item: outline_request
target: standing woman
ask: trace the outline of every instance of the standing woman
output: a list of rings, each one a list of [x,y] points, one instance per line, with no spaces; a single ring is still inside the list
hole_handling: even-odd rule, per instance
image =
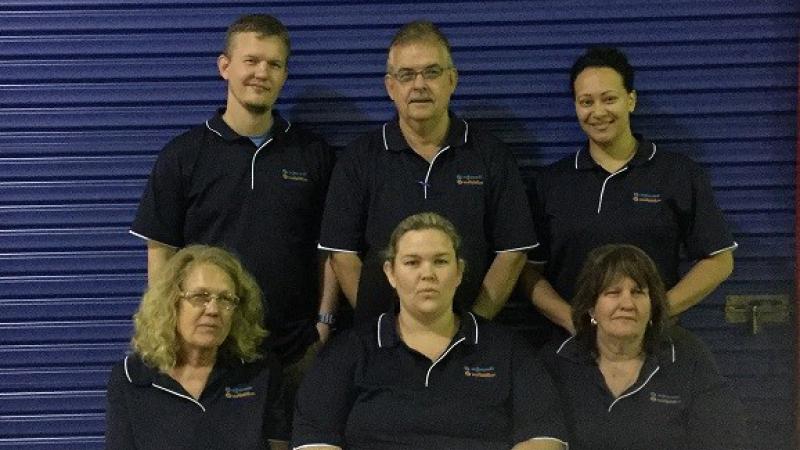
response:
[[[733,269],[732,252],[737,246],[714,199],[708,179],[700,167],[685,156],[660,150],[657,145],[631,130],[630,117],[637,104],[633,70],[624,54],[615,48],[592,48],[577,59],[571,70],[571,86],[577,118],[588,139],[587,144],[575,154],[551,165],[537,177],[530,194],[537,234],[542,245],[530,252],[529,263],[523,273],[522,282],[534,305],[554,323],[574,334],[570,304],[577,275],[587,255],[593,248],[610,243],[627,243],[641,248],[653,259],[667,288],[667,312],[670,317],[677,315],[698,303],[730,275]],[[682,277],[678,270],[682,246],[693,265]]]
[[[384,313],[372,324],[366,324],[336,337],[323,348],[298,390],[292,440],[296,449],[391,450],[395,449],[526,450],[562,450],[566,448],[562,417],[551,380],[524,341],[499,326],[453,306],[455,291],[462,280],[464,261],[460,256],[460,238],[449,221],[435,213],[420,213],[404,219],[392,232],[385,255],[384,272],[400,300],[390,312]]]
[[[590,252],[577,283],[573,315],[577,333],[560,344],[552,343],[543,349],[543,358],[560,392],[570,436],[570,450],[683,450],[687,449],[720,450],[748,449],[742,406],[722,380],[710,355],[701,342],[679,327],[665,332],[666,307],[664,287],[652,261],[642,250],[630,245],[605,245]]]
[[[106,423],[106,449],[111,450],[152,450],[171,449],[241,450],[287,449],[288,429],[282,404],[279,366],[274,358],[263,358],[258,354],[259,345],[267,333],[261,325],[263,317],[260,288],[238,260],[225,250],[202,245],[184,247],[170,258],[145,294],[134,318],[133,353],[113,368],[108,385]]]

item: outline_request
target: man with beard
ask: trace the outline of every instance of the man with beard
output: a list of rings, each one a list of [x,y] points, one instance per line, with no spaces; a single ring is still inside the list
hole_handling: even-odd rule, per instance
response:
[[[332,320],[337,292],[333,273],[316,248],[323,204],[334,159],[333,151],[317,136],[299,130],[272,109],[286,79],[290,43],[286,28],[274,17],[266,15],[246,15],[235,21],[227,30],[224,52],[217,59],[219,73],[227,83],[227,103],[211,119],[175,138],[162,150],[155,164],[130,232],[147,240],[147,274],[151,282],[166,260],[180,248],[196,243],[225,247],[239,256],[246,267],[256,278],[264,294],[265,324],[270,333],[268,344],[291,373],[287,377],[299,376],[305,364],[313,355],[314,343],[327,337]]]

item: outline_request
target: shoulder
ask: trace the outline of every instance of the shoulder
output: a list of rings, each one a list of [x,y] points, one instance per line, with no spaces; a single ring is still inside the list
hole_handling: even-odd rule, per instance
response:
[[[109,383],[117,383],[125,385],[144,386],[148,386],[152,383],[157,372],[157,370],[146,365],[142,359],[135,353],[127,356],[122,360],[113,365],[111,372]]]
[[[317,149],[325,151],[332,151],[330,147],[322,136],[306,128],[302,125],[292,124],[286,132],[285,134],[289,141],[298,145],[305,149]]]
[[[655,168],[679,175],[696,175],[704,172],[701,166],[687,155],[679,152],[662,150],[658,149],[652,159]]]
[[[705,364],[713,362],[713,356],[710,350],[702,340],[686,329],[679,326],[673,326],[665,332],[665,337],[664,352],[666,358],[671,358],[677,363],[684,363],[695,364],[699,362]],[[673,354],[669,354],[670,350]]]
[[[205,123],[203,123],[181,133],[174,137],[165,145],[164,150],[166,152],[175,152],[179,153],[191,150],[197,147],[200,143],[205,141],[209,133],[213,133],[213,131],[209,129]]]

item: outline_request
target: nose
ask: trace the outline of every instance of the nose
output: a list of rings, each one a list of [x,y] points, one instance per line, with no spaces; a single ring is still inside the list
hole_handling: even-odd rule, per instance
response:
[[[220,307],[218,297],[214,295],[204,308],[204,313],[208,315],[218,315],[220,312]]]
[[[414,78],[412,82],[413,87],[417,89],[425,88],[426,86],[426,81],[421,71],[414,73]]]
[[[421,265],[421,277],[426,280],[435,279],[436,275],[435,276],[435,271],[433,269],[433,264],[430,262],[426,262]]]
[[[259,78],[266,78],[268,72],[267,61],[260,61],[255,67],[255,76]]]

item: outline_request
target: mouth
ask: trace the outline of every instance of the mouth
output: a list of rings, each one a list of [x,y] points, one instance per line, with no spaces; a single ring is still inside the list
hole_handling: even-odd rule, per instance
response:
[[[423,98],[419,99],[411,99],[409,102],[409,104],[428,104],[433,103],[433,100],[428,98]]]

